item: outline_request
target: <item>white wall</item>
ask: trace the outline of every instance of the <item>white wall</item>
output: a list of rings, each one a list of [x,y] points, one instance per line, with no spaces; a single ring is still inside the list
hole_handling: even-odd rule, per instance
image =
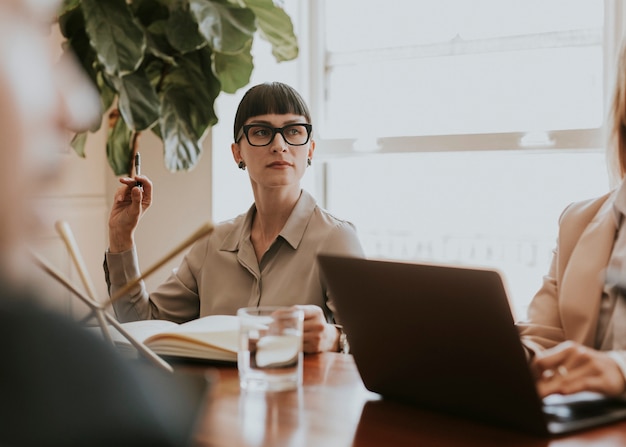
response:
[[[67,249],[55,229],[55,221],[66,221],[69,225],[98,296],[104,296],[106,289],[101,279],[103,249],[106,245],[105,225],[107,210],[105,183],[106,173],[106,159],[104,133],[101,132],[90,137],[87,149],[87,157],[82,159],[72,150],[59,154],[61,169],[56,183],[46,191],[41,192],[38,205],[43,211],[43,225],[34,245],[34,250],[69,278],[78,289],[85,290]],[[78,301],[65,289],[36,269],[33,276],[37,286],[44,288],[49,305],[62,311],[81,315],[83,307],[77,305]]]

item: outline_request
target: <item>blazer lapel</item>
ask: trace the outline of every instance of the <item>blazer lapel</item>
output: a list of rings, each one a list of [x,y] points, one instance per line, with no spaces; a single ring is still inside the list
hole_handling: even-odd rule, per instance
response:
[[[603,205],[595,216],[582,233],[573,251],[561,278],[560,305],[562,324],[566,338],[582,343],[588,346],[593,346],[604,283],[605,270],[610,257],[614,241],[616,229],[615,221],[612,211],[613,200],[608,199]]]

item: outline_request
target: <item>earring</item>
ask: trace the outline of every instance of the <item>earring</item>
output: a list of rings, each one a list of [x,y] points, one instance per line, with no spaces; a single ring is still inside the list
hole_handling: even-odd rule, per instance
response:
[[[311,158],[307,158],[307,166],[311,166],[312,165],[312,161]]]
[[[245,170],[246,169],[246,165],[244,161],[242,159],[238,164],[238,168],[242,170]]]

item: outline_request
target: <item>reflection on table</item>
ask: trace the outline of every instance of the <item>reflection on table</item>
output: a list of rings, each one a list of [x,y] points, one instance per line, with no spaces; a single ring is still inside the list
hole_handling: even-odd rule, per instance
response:
[[[567,447],[581,445],[606,446],[626,446],[626,421],[563,437],[541,438],[428,411],[399,403],[382,400],[380,396],[365,390],[351,355],[325,353],[304,356],[304,384],[301,390],[274,393],[240,392],[236,366],[205,367],[215,369],[219,378],[211,395],[206,409],[200,420],[196,438],[196,446],[346,446],[363,447],[387,445],[400,446],[498,446]],[[186,365],[177,367],[199,369],[204,367]]]

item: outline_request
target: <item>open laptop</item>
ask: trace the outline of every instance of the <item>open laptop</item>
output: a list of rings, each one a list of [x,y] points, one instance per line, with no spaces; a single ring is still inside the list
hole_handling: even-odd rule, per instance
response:
[[[555,395],[543,400],[538,396],[512,315],[501,275],[496,270],[320,255],[318,260],[336,307],[338,321],[344,326],[355,362],[366,388],[386,398],[403,401],[427,408],[542,435],[566,433],[626,418],[626,402],[616,399],[606,399],[595,393],[585,393],[561,399]]]

